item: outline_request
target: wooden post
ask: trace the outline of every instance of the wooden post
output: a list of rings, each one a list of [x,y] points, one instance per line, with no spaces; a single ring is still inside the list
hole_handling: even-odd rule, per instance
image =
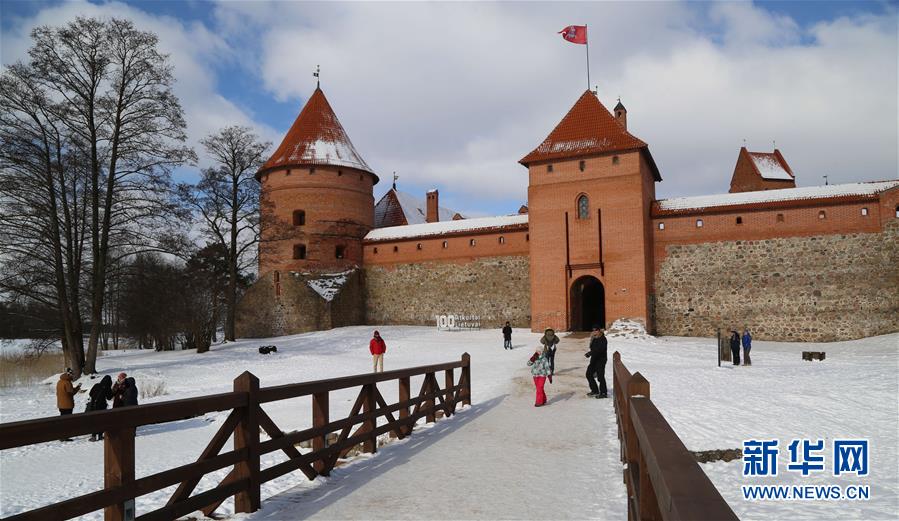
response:
[[[398,380],[399,393],[398,398],[400,404],[409,400],[411,395],[410,377],[400,377]],[[404,406],[399,409],[399,419],[403,420],[409,417],[409,406]],[[405,436],[411,433],[414,425],[410,425],[401,427],[401,431]]]
[[[246,460],[239,462],[234,466],[235,479],[249,479],[248,489],[236,493],[234,497],[236,513],[249,513],[260,509],[260,485],[259,474],[260,470],[259,439],[258,399],[259,379],[249,372],[244,372],[234,380],[234,391],[248,393],[247,407],[234,431],[234,446],[235,450],[247,449],[248,456]]]
[[[433,423],[436,421],[435,410],[435,401],[436,387],[433,385],[436,379],[433,372],[425,374],[425,384],[427,387],[427,393],[428,397],[425,401],[425,405],[427,409],[426,420],[427,423]]]
[[[377,419],[373,418],[364,422],[365,430],[369,435],[363,443],[363,451],[367,453],[377,453],[377,441],[374,432],[377,427]],[[375,393],[375,384],[367,384],[362,391],[365,393],[363,404],[363,413],[369,413],[375,410],[376,406]]]
[[[629,406],[630,399],[635,396],[643,396],[646,398],[650,398],[649,382],[638,372],[633,374],[627,384],[626,394],[626,401],[622,404],[625,414],[621,417],[625,422],[625,457],[629,468],[633,468],[634,465],[638,465],[640,456],[637,436],[633,425],[633,421],[630,417]]]
[[[640,495],[637,499],[639,516],[641,521],[661,521],[661,516],[657,498],[650,477],[645,459],[641,451],[639,455],[639,485],[637,489]]]
[[[463,405],[471,405],[471,387],[470,356],[467,352],[462,355],[463,368],[462,366],[460,379],[464,380],[462,396],[463,400],[462,401]]]
[[[135,481],[135,447],[134,443],[135,427],[129,427],[106,432],[104,438],[104,479],[105,489],[130,486]],[[134,502],[132,498],[125,502],[106,507],[104,511],[104,520],[109,521],[124,521],[128,519],[134,520]],[[126,513],[130,507],[130,512]]]
[[[329,391],[323,391],[325,392],[313,393],[312,404],[313,428],[319,428],[329,424]],[[327,446],[327,433],[323,433],[319,436],[312,439],[312,447],[313,451],[321,450]],[[324,458],[315,461],[313,465],[314,469],[322,476],[329,476],[329,471]]]
[[[449,412],[449,416],[453,414],[455,410],[455,404],[453,400],[453,394],[452,390],[454,383],[453,369],[446,369],[445,372],[445,385],[444,389],[445,393],[445,401]]]

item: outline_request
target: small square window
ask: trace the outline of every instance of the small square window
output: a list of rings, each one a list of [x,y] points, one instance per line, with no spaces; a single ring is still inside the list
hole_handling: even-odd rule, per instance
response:
[[[476,240],[474,239],[470,239],[470,246],[474,247],[476,244]]]
[[[339,177],[343,175],[343,174],[342,170],[338,170],[337,174],[338,176]]]
[[[417,243],[416,248],[418,250],[422,250],[422,248],[423,248],[421,243]]]
[[[784,222],[784,215],[782,214],[777,214],[776,221],[779,222]]]
[[[863,216],[867,216],[868,214],[868,208],[864,207],[862,208],[861,209],[861,215]]]
[[[376,254],[378,253],[378,248],[376,247],[373,248],[373,253]]]
[[[346,246],[342,245],[338,245],[335,249],[335,258],[337,259],[341,259],[345,258],[346,252]]]
[[[701,219],[697,219],[696,222],[696,227],[699,228],[703,227],[703,220]]]
[[[398,252],[398,246],[394,246],[393,248],[393,252]]]
[[[295,210],[293,213],[293,226],[305,226],[305,212],[302,210]]]
[[[306,259],[306,246],[301,244],[299,245],[294,245],[293,258],[297,260],[301,260]]]
[[[553,166],[552,164],[548,164],[547,167],[547,171],[548,173],[552,173],[553,171]]]
[[[826,217],[826,213],[824,210],[820,210],[818,214],[818,219],[825,219]]]
[[[443,241],[442,243],[442,247],[445,249],[449,248],[448,247],[448,241]]]
[[[612,157],[612,164],[614,165],[618,165],[620,161],[619,156],[616,155]]]
[[[310,167],[309,172],[311,174],[315,174],[316,170],[316,168],[314,167]]]
[[[658,229],[660,230],[664,230],[665,228],[665,223],[663,222],[659,222],[658,225]]]
[[[498,239],[499,244],[505,244],[505,238],[504,236],[500,236]]]
[[[742,217],[736,217],[736,224],[741,225],[739,224],[743,224],[743,222]]]
[[[290,176],[291,175],[291,171],[292,170],[288,169],[286,171],[286,176]]]

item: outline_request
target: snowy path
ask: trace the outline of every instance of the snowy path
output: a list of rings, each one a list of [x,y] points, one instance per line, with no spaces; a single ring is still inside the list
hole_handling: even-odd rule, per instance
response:
[[[254,520],[285,519],[353,519],[361,517],[376,519],[622,519],[626,517],[625,488],[622,484],[614,413],[611,401],[586,398],[584,340],[563,339],[557,353],[555,382],[547,387],[549,402],[545,408],[534,408],[534,385],[524,363],[501,395],[474,397],[473,406],[448,420],[440,420],[429,428],[417,429],[410,438],[381,447],[378,454],[337,469],[317,487],[301,486],[266,500],[261,511],[247,517]],[[522,348],[513,351],[523,360],[531,350]],[[479,378],[476,361],[471,373],[474,382]]]

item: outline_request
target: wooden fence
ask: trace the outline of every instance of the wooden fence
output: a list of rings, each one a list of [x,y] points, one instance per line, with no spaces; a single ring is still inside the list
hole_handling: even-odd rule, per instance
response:
[[[621,361],[620,353],[613,353],[613,383],[614,401],[621,451],[621,461],[626,464],[624,478],[628,494],[628,521],[659,520],[737,520],[738,518],[700,467],[692,455],[650,399],[650,384],[639,372],[632,375]]]
[[[434,423],[438,410],[451,417],[458,403],[470,404],[470,357],[466,352],[460,361],[361,375],[261,388],[257,377],[246,371],[235,379],[233,392],[103,411],[0,424],[0,450],[104,431],[104,489],[6,518],[12,520],[66,519],[103,509],[107,521],[135,518],[134,498],[175,485],[179,485],[165,506],[138,516],[138,521],[171,520],[198,510],[210,515],[229,497],[234,496],[236,512],[252,512],[260,508],[260,485],[297,469],[311,480],[320,475],[327,476],[339,459],[360,443],[365,452],[377,452],[377,436],[392,432],[398,439],[408,436],[419,418]],[[181,420],[212,412],[231,410],[230,414],[195,462],[135,480],[135,429],[140,426]],[[284,433],[262,409],[261,404],[305,396],[312,396],[312,428]],[[329,392],[353,387],[362,387],[347,417],[331,420],[329,414]],[[231,466],[232,470],[215,488],[192,495],[204,475]],[[398,402],[389,406],[377,386],[378,382],[398,380]],[[260,456],[280,450],[290,459],[267,468],[260,468]],[[423,382],[416,398],[411,395],[410,377],[424,375]],[[312,440],[312,451],[302,455],[294,445]],[[235,449],[220,453],[233,433]],[[336,442],[329,444],[327,434],[339,432]],[[268,434],[270,440],[260,441],[260,428]],[[436,374],[444,372],[444,383],[441,389]],[[455,368],[461,369],[457,382],[454,377]],[[380,417],[387,419],[383,425],[377,425]]]

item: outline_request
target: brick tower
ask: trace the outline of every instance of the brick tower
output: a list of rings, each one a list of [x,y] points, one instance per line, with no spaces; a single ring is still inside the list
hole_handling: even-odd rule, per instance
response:
[[[567,114],[543,142],[519,162],[529,169],[528,199],[532,330],[538,331],[550,327],[560,330],[584,330],[596,325],[604,326],[619,318],[643,319],[651,329],[652,243],[650,208],[655,197],[654,182],[662,180],[646,144],[626,130],[626,109],[619,103],[614,117],[589,89],[577,101]]]
[[[303,272],[336,271],[362,265],[362,239],[373,226],[374,212],[373,185],[378,182],[378,177],[357,152],[321,89],[317,87],[275,152],[255,175],[262,185],[260,200],[261,238],[259,256],[259,277],[273,270]]]

